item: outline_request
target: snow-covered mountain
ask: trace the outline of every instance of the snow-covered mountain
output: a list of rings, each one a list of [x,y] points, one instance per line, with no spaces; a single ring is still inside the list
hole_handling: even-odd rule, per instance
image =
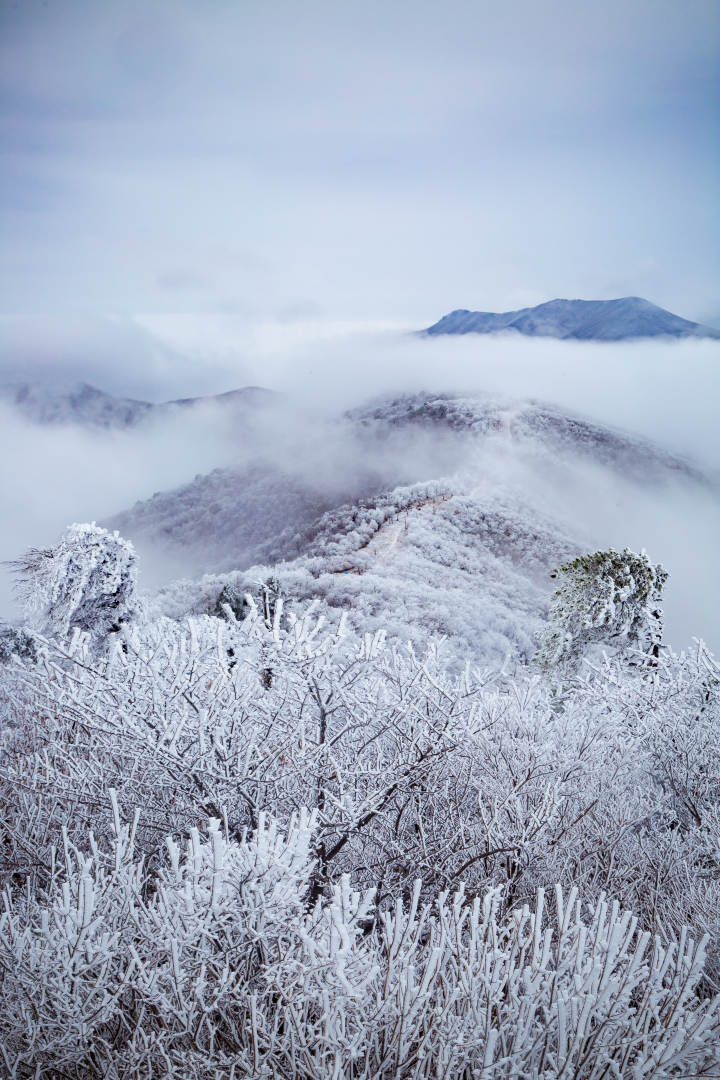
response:
[[[612,341],[665,336],[680,338],[694,337],[720,339],[720,331],[680,317],[640,297],[625,297],[606,301],[591,301],[576,299],[555,299],[535,307],[500,313],[496,313],[459,309],[451,312],[422,332],[427,335],[476,333],[485,334],[513,331],[530,336],[542,336],[566,339]]]
[[[479,396],[461,397],[449,395],[406,395],[353,410],[343,418],[354,456],[364,468],[346,471],[344,484],[330,488],[311,470],[267,459],[239,469],[217,470],[175,490],[161,493],[106,522],[137,545],[146,562],[174,567],[203,578],[168,585],[160,597],[159,609],[170,615],[214,610],[222,590],[257,592],[259,583],[272,578],[290,604],[319,600],[329,615],[344,609],[358,631],[383,629],[422,648],[430,637],[448,636],[455,657],[487,661],[528,657],[533,651],[533,637],[543,622],[552,585],[548,573],[564,559],[605,542],[604,515],[615,517],[653,488],[658,495],[675,488],[707,494],[711,487],[696,467],[642,440],[545,405]]]
[[[265,405],[276,396],[271,391],[256,387],[247,387],[214,396],[188,398],[159,403],[114,396],[86,383],[52,384],[41,382],[20,382],[0,386],[0,400],[14,407],[26,419],[38,424],[55,424],[118,429],[128,428],[197,406],[214,405],[243,412]]]

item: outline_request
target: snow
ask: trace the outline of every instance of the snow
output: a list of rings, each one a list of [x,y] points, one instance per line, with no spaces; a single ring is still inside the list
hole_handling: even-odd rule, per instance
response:
[[[375,401],[337,419],[325,455],[346,447],[324,475],[314,455],[270,453],[156,496],[113,519],[122,536],[94,525],[74,525],[55,546],[22,557],[34,629],[0,626],[0,889],[0,1063],[10,1078],[217,1080],[221,1077],[382,1080],[646,1077],[714,1076],[720,1073],[720,667],[704,644],[679,654],[661,643],[656,610],[665,575],[644,554],[600,552],[573,564],[583,573],[551,602],[552,570],[595,547],[610,500],[626,519],[649,491],[661,503],[678,490],[717,505],[717,489],[695,466],[639,439],[535,402],[420,393]],[[184,554],[209,573],[171,583],[140,602],[133,540],[164,558]],[[563,633],[579,629],[570,665],[537,654],[549,615]],[[645,642],[648,617],[654,662],[632,650]]]
[[[347,608],[355,629],[373,633],[384,619],[392,634],[423,649],[429,637],[447,636],[459,662],[470,656],[481,662],[527,659],[547,610],[552,588],[549,572],[570,557],[606,544],[603,507],[607,500],[614,517],[619,496],[627,503],[627,520],[648,489],[656,488],[659,500],[678,485],[713,500],[712,487],[694,466],[649,443],[543,405],[479,397],[417,395],[373,403],[347,414],[361,462],[329,491],[309,472],[292,475],[269,461],[241,471],[219,470],[172,492],[166,492],[111,519],[109,524],[132,539],[143,557],[177,566],[179,558],[198,581],[170,582],[164,577],[157,609],[172,615],[212,610],[226,581],[242,594],[274,574],[289,602],[323,601],[329,617]],[[433,469],[452,471],[414,483],[393,483],[393,465],[396,477]],[[384,461],[384,475],[371,466],[375,459]],[[396,452],[407,443],[415,453]]]
[[[428,335],[449,334],[516,332],[527,335],[584,340],[615,341],[658,336],[720,338],[720,331],[677,316],[639,297],[626,297],[621,299],[596,301],[556,299],[534,307],[501,313],[495,313],[458,309],[443,317],[423,332]]]

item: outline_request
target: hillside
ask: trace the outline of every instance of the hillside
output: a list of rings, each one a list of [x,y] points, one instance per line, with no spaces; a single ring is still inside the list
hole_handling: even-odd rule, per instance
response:
[[[630,536],[650,537],[653,507],[670,514],[673,530],[692,528],[693,567],[710,532],[715,573],[717,532],[702,517],[709,504],[718,520],[717,489],[695,466],[639,438],[536,401],[425,393],[385,397],[332,417],[281,407],[242,427],[239,462],[142,502],[108,522],[125,536],[90,523],[73,525],[55,547],[31,550],[15,564],[28,601],[29,628],[0,625],[0,798],[0,880],[5,890],[0,1048],[11,1063],[51,1062],[43,1075],[115,1075],[118,1060],[129,1060],[150,1075],[231,1075],[239,1059],[248,1075],[296,1076],[299,1046],[311,1080],[340,1075],[398,1080],[385,1050],[411,1029],[409,1080],[471,1075],[625,1076],[627,1062],[659,1077],[716,1075],[720,965],[717,786],[720,669],[700,641],[678,656],[661,637],[664,574]],[[552,569],[607,543],[612,520],[637,551],[606,553],[614,570],[583,585],[551,606]],[[184,438],[207,437],[218,416],[216,405],[204,422],[169,425]],[[136,427],[112,444],[158,446]],[[427,1068],[414,1046],[435,1041]]]
[[[427,335],[514,332],[529,336],[553,337],[563,339],[614,341],[653,337],[700,338],[720,339],[720,331],[680,317],[640,297],[626,297],[607,301],[591,301],[576,299],[557,299],[532,307],[501,313],[497,313],[459,309],[451,312],[422,332]]]
[[[206,406],[218,406],[225,410],[234,410],[241,414],[266,405],[274,396],[272,392],[258,387],[246,387],[218,395],[180,399],[159,403],[114,396],[86,383],[80,382],[65,384],[38,382],[22,382],[0,385],[0,399],[18,411],[25,419],[38,424],[74,425],[111,429],[125,429],[179,414],[184,410]]]
[[[364,464],[346,472],[345,483],[330,487],[309,468],[264,459],[240,469],[217,470],[173,491],[159,493],[106,522],[134,542],[164,588],[158,608],[175,617],[187,612],[212,610],[225,584],[240,595],[272,576],[291,604],[319,599],[328,614],[344,609],[358,631],[386,630],[422,649],[430,637],[447,636],[457,657],[485,662],[527,658],[545,613],[551,588],[549,573],[559,562],[600,541],[604,501],[613,515],[618,496],[631,503],[643,493],[680,488],[709,493],[709,484],[694,466],[642,440],[544,405],[478,396],[412,395],[373,403],[345,414],[348,457]],[[168,566],[176,577],[179,563],[194,580],[169,584]]]

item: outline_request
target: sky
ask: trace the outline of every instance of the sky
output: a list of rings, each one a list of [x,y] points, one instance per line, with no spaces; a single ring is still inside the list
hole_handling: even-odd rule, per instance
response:
[[[1,303],[6,315],[94,314],[229,317],[247,325],[342,324],[425,326],[455,307],[503,311],[560,296],[594,298],[640,294],[692,320],[720,320],[720,4],[715,0],[507,0],[502,5],[488,0],[363,0],[363,4],[316,0],[139,0],[6,0],[0,5]]]

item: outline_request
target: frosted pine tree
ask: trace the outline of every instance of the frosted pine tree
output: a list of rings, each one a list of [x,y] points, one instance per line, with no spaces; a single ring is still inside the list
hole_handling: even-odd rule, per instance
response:
[[[135,551],[133,545],[118,535],[91,523],[69,525],[65,535],[55,547],[47,549],[31,549],[12,564],[18,578],[17,592],[26,603],[31,620],[44,632],[59,638],[68,638],[76,629],[88,633],[97,646],[138,616],[139,606],[136,590],[137,572]]]
[[[554,595],[549,618],[549,626],[542,639],[536,659],[544,668],[564,663],[577,664],[589,646],[596,644],[618,646],[622,649],[633,649],[652,657],[657,658],[662,637],[661,592],[668,575],[660,564],[653,565],[644,552],[638,554],[626,548],[621,553],[611,549],[581,556],[560,566],[552,576],[560,577],[561,585]]]

